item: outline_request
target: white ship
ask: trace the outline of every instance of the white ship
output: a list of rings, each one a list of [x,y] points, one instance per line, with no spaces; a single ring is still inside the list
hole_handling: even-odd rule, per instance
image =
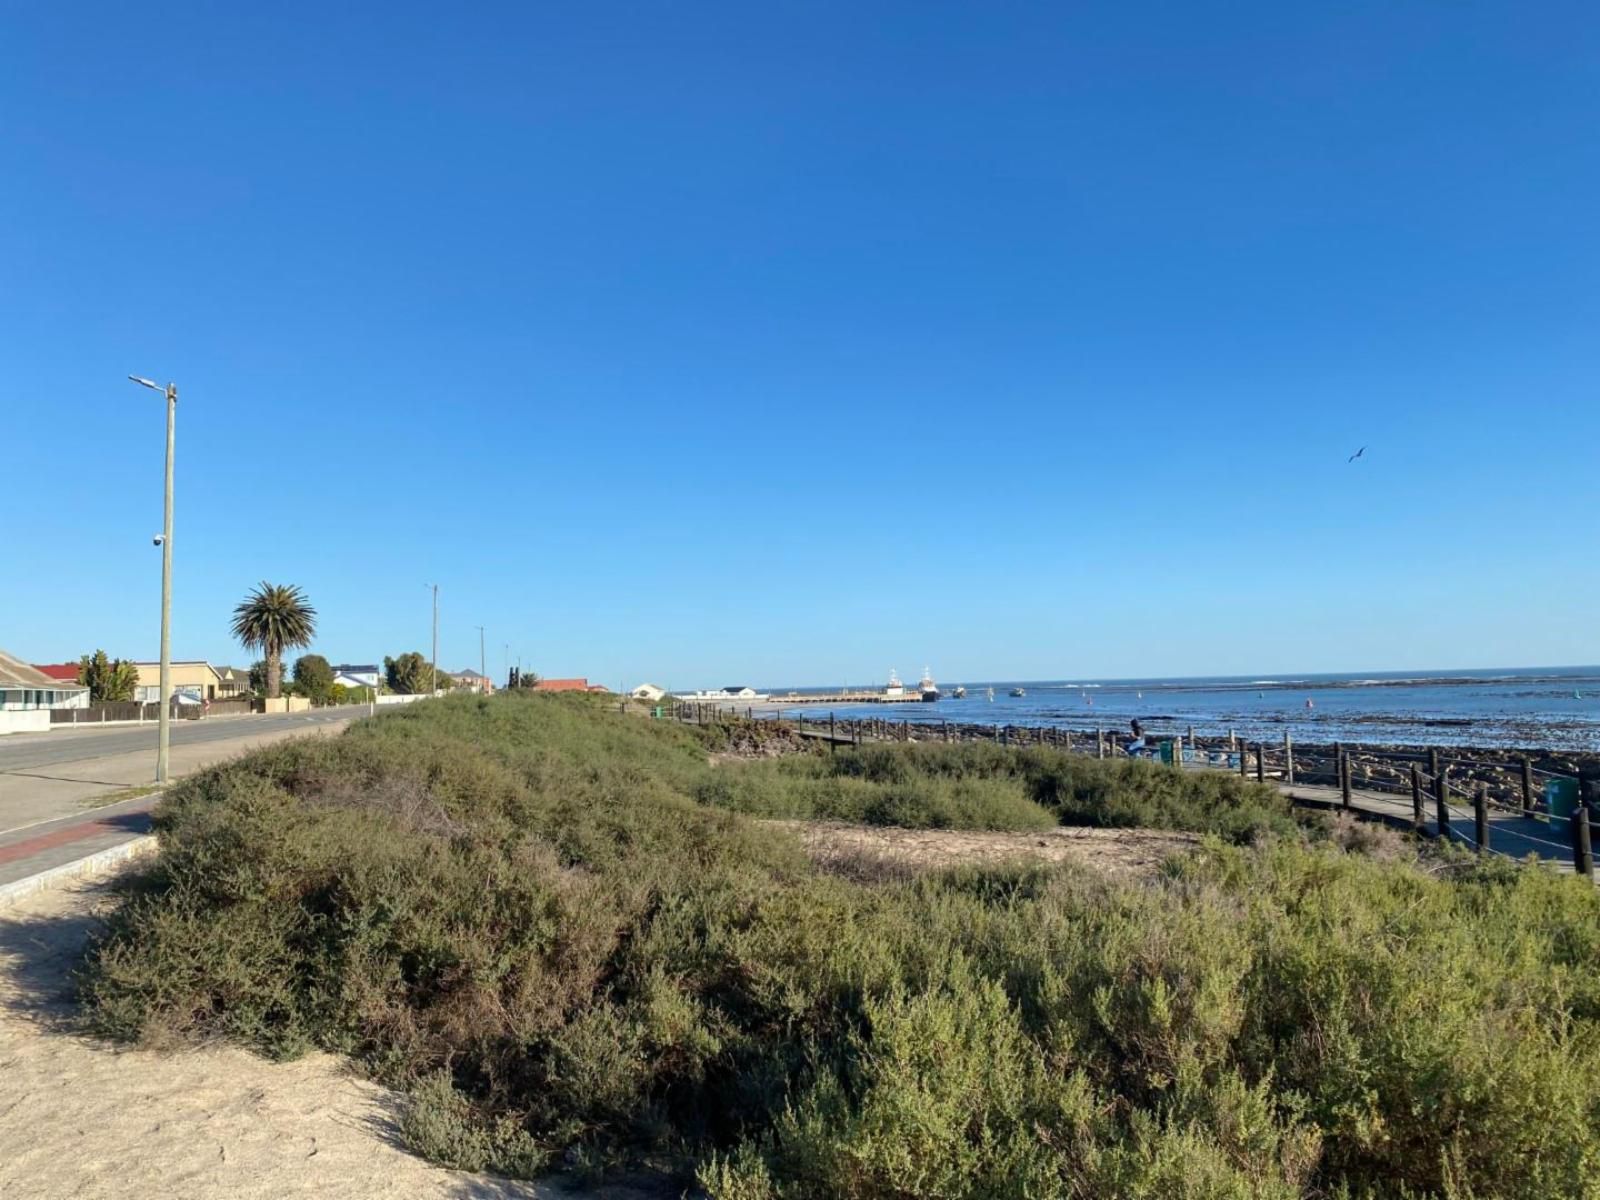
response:
[[[885,698],[890,699],[899,699],[904,697],[905,689],[895,670],[891,668],[889,680],[885,688]]]
[[[937,685],[931,675],[931,670],[925,666],[923,676],[919,683],[920,700],[924,702],[935,702],[939,700],[941,694]]]

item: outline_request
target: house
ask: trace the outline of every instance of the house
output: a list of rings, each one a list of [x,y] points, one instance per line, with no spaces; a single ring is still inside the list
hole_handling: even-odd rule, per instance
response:
[[[40,672],[59,682],[76,686],[78,682],[79,663],[62,663],[60,664],[33,664],[34,668]]]
[[[365,664],[339,664],[332,667],[334,675],[334,683],[349,688],[374,688],[380,685],[383,677],[381,668],[377,665]]]
[[[5,652],[0,649],[0,733],[22,731],[46,731],[50,724],[49,710],[59,708],[87,708],[89,701],[88,687],[58,679]]]
[[[216,693],[218,698],[230,698],[246,696],[251,692],[248,670],[226,666],[215,668],[219,679]]]
[[[489,694],[494,690],[492,680],[470,669],[448,675],[455,688]]]
[[[185,660],[170,662],[170,676],[173,692],[181,697],[186,696],[194,702],[216,700],[221,681],[217,670],[204,660]],[[134,664],[139,673],[138,685],[135,692],[135,699],[145,703],[160,702],[160,662],[139,662]]]
[[[539,679],[532,689],[537,692],[586,692],[594,690],[585,678],[549,679]]]
[[[629,692],[629,697],[653,703],[660,701],[666,694],[665,688],[649,683],[642,683]]]

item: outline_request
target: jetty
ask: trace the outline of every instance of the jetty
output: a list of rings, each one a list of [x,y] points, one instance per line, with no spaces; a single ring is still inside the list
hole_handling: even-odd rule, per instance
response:
[[[880,704],[921,703],[921,695],[914,689],[905,689],[898,694],[885,690],[868,689],[864,690],[823,693],[773,693],[768,696],[767,703],[786,707],[796,705],[819,704]]]

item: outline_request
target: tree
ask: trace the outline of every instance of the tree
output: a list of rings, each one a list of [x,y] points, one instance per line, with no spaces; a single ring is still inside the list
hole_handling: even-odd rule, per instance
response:
[[[329,704],[335,678],[333,669],[324,656],[313,654],[302,656],[296,661],[293,672],[294,681],[301,693],[318,703]]]
[[[428,689],[430,670],[429,664],[419,652],[406,652],[396,658],[384,657],[385,683],[393,691],[400,694],[424,694]]]
[[[507,689],[523,688],[530,689],[535,688],[540,678],[533,670],[523,671],[517,668],[511,668],[508,676]]]
[[[110,660],[104,651],[97,649],[93,654],[80,657],[77,678],[78,683],[89,688],[91,701],[99,702],[130,701],[134,698],[140,673],[133,663],[120,659]]]
[[[265,660],[258,660],[249,667],[248,675],[250,689],[256,696],[265,696],[267,689],[267,665]]]
[[[309,645],[315,634],[315,609],[308,604],[302,590],[295,586],[274,585],[263,581],[234,611],[233,634],[246,648],[263,652],[266,664],[266,690],[268,698],[279,698],[281,687],[283,650]]]

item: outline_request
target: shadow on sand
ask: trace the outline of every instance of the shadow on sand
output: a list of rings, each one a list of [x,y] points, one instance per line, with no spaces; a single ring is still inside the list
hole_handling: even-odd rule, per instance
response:
[[[47,1035],[81,1038],[91,1044],[106,1045],[85,1034],[75,998],[73,973],[121,887],[148,866],[131,865],[117,875],[64,885],[88,904],[74,903],[57,916],[0,907],[0,1013],[32,1023]],[[660,1178],[637,1178],[590,1186],[557,1177],[537,1182],[502,1179],[486,1175],[462,1175],[450,1184],[450,1195],[461,1200],[679,1200],[685,1189]],[[378,1114],[358,1121],[370,1135],[410,1153],[399,1133],[405,1097],[391,1091],[382,1102]],[[148,821],[148,814],[120,814],[107,820]]]

